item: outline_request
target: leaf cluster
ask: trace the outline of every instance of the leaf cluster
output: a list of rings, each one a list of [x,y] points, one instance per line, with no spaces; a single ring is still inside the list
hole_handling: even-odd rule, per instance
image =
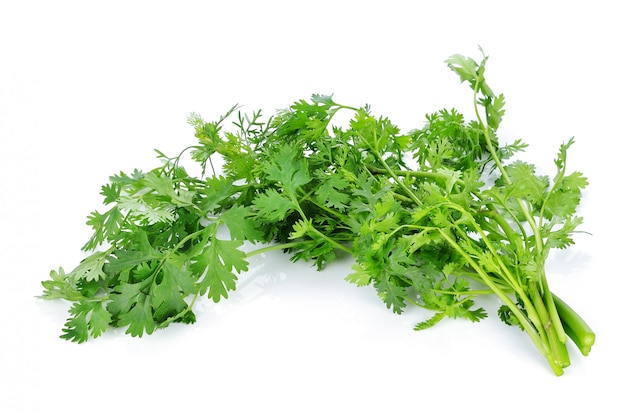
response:
[[[566,327],[559,327],[560,314],[546,280],[545,263],[552,248],[568,248],[582,219],[575,214],[587,181],[580,172],[566,172],[567,153],[574,139],[562,144],[555,159],[554,177],[538,176],[534,165],[515,158],[527,146],[521,141],[501,145],[496,134],[505,112],[504,95],[495,95],[484,79],[486,56],[480,62],[456,54],[445,62],[472,89],[475,114],[470,120],[453,108],[427,114],[422,126],[405,134],[387,118],[373,115],[369,106],[353,107],[336,103],[332,95],[317,95],[296,102],[264,122],[260,111],[245,116],[234,106],[213,123],[194,113],[188,117],[198,142],[171,158],[157,151],[162,166],[146,172],[137,170],[112,176],[101,190],[105,212],[94,211],[86,220],[94,232],[83,248],[89,254],[73,271],[55,270],[44,284],[44,298],[62,298],[74,302],[62,338],[80,342],[101,335],[108,326],[125,327],[132,336],[146,335],[173,322],[194,323],[193,305],[200,296],[219,302],[237,287],[237,275],[247,270],[249,257],[270,249],[282,249],[294,260],[309,261],[320,270],[342,255],[354,258],[353,270],[345,278],[360,287],[373,286],[386,307],[400,314],[411,304],[431,311],[431,317],[415,325],[416,331],[433,326],[447,317],[479,321],[488,315],[474,300],[481,294],[495,294],[504,303],[498,315],[505,323],[518,325],[527,333],[558,375],[568,362],[563,355],[565,330],[581,323],[573,316]],[[350,111],[353,117],[345,128],[332,123],[338,111]],[[186,156],[201,168],[201,176],[192,176],[183,165]],[[221,157],[223,169],[215,171],[214,158]],[[243,253],[242,245],[261,245]],[[219,236],[222,226],[229,230],[226,238]],[[235,116],[228,130],[224,123]]]

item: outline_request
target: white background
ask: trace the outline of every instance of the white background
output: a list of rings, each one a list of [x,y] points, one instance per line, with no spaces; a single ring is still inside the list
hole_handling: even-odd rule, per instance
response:
[[[624,373],[624,223],[623,190],[626,36],[619,2],[373,1],[85,1],[4,1],[0,6],[0,412],[84,411],[240,411],[309,412],[425,410],[483,412],[591,408],[598,412],[623,409]],[[387,116],[405,131],[422,125],[425,113],[453,106],[470,115],[471,93],[442,62],[455,52],[479,58],[479,44],[490,57],[486,74],[492,89],[507,96],[507,113],[499,136],[507,142],[520,138],[531,145],[522,157],[550,174],[559,144],[575,135],[568,166],[582,171],[591,180],[580,212],[586,220],[573,248],[552,257],[549,267],[551,287],[586,318],[597,332],[597,343],[586,359],[572,349],[572,366],[557,379],[521,331],[502,325],[495,315],[478,324],[448,319],[435,328],[417,333],[411,327],[425,314],[412,310],[399,317],[387,310],[371,288],[358,288],[344,281],[350,262],[337,263],[320,274],[306,264],[292,264],[280,253],[253,259],[250,272],[242,277],[240,290],[218,306],[205,300],[197,306],[197,324],[174,326],[138,340],[113,329],[102,338],[79,345],[58,339],[69,304],[35,299],[51,268],[73,268],[83,256],[79,249],[91,234],[84,218],[102,204],[99,189],[113,173],[156,167],[153,148],[172,155],[195,140],[185,118],[192,111],[214,120],[237,102],[247,111],[262,109],[267,115],[313,93],[334,94],[336,101],[357,107],[369,103],[374,113]],[[485,303],[491,312],[498,304]]]

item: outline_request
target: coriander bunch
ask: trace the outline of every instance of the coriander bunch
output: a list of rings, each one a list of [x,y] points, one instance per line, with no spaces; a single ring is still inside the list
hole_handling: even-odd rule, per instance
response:
[[[447,66],[471,87],[475,119],[468,121],[456,109],[444,109],[426,116],[425,124],[405,134],[386,117],[375,117],[368,106],[357,108],[336,103],[331,96],[313,95],[310,100],[299,100],[264,122],[260,111],[244,116],[236,105],[216,121],[208,122],[195,113],[188,118],[198,142],[172,157],[156,151],[163,165],[147,172],[118,173],[101,188],[105,212],[94,211],[87,219],[94,233],[82,248],[88,255],[73,271],[55,270],[44,283],[44,299],[64,299],[73,303],[61,337],[79,343],[99,336],[109,327],[124,327],[130,335],[140,337],[175,322],[194,323],[193,305],[202,296],[218,302],[237,287],[238,275],[247,270],[250,256],[271,250],[284,250],[294,261],[307,260],[321,270],[342,254],[354,258],[353,270],[345,278],[358,286],[373,286],[388,309],[401,314],[408,305],[422,307],[432,315],[415,326],[416,331],[431,327],[447,317],[479,321],[488,315],[475,301],[478,296],[495,293],[502,305],[497,314],[504,323],[521,328],[558,376],[570,362],[566,345],[569,339],[587,356],[596,337],[581,317],[550,290],[544,266],[551,250],[569,247],[582,219],[575,213],[588,180],[579,172],[566,172],[567,152],[574,140],[563,143],[556,154],[554,177],[538,176],[534,165],[514,158],[526,146],[521,140],[503,146],[496,135],[504,113],[504,95],[495,95],[485,81],[486,55],[480,62],[456,54],[447,60]],[[332,122],[339,111],[351,112],[350,124],[343,128]],[[198,176],[191,175],[182,163],[188,157],[201,168]],[[218,172],[213,164],[218,156],[224,165]],[[234,117],[229,130],[224,123]]]

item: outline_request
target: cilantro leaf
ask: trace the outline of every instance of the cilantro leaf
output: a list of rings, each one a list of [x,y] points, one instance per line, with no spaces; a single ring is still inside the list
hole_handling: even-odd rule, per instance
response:
[[[278,182],[288,192],[294,195],[299,187],[307,183],[311,180],[307,163],[301,156],[301,152],[292,145],[284,145],[277,150],[276,154],[272,157],[272,161],[264,164],[263,169],[268,178],[273,181]]]
[[[163,320],[176,315],[186,310],[188,306],[183,297],[194,292],[195,288],[194,284],[195,280],[191,272],[178,267],[169,261],[163,267],[160,281],[154,288],[153,292],[154,296],[152,304],[154,308],[154,320]]]
[[[216,303],[222,298],[228,298],[228,291],[234,290],[236,286],[237,277],[234,272],[240,273],[247,270],[248,266],[245,253],[239,249],[244,243],[238,240],[222,240],[214,238],[198,256],[194,257],[191,265],[191,269],[198,274],[201,274],[201,278],[198,283],[198,288],[200,295],[206,295]]]
[[[239,205],[238,206],[234,206],[220,215],[220,221],[224,223],[228,228],[231,238],[235,240],[247,240],[252,242],[256,241],[260,241],[264,239],[262,231],[258,228],[258,224],[254,219],[255,213],[250,207]],[[278,214],[282,214],[282,212],[277,211]]]
[[[142,337],[144,333],[151,334],[154,332],[156,325],[152,313],[152,308],[150,296],[143,294],[137,294],[137,300],[132,307],[126,312],[120,314],[117,323],[119,327],[128,326],[126,333],[134,337]]]
[[[385,276],[373,283],[379,296],[384,302],[388,308],[392,309],[394,313],[400,314],[406,306],[405,298],[406,294],[405,288],[395,284],[389,276]]]
[[[60,338],[80,343],[87,341],[90,335],[94,338],[99,337],[107,328],[111,320],[111,316],[108,311],[104,308],[102,302],[96,301],[83,301],[75,303],[70,309],[69,312],[72,316],[66,323],[63,329],[63,334]]]
[[[254,207],[258,213],[260,218],[267,221],[279,221],[284,219],[287,215],[289,213],[296,209],[296,206],[291,199],[281,194],[275,188],[270,188],[263,193],[257,196],[257,197],[253,202]]]
[[[341,211],[345,210],[347,208],[350,201],[350,196],[348,192],[343,191],[350,186],[349,181],[341,175],[337,174],[321,174],[320,179],[320,184],[315,193],[317,200],[328,207],[335,208]]]
[[[107,276],[103,268],[109,258],[109,251],[98,251],[93,253],[81,261],[81,262],[68,276],[76,280],[84,279],[88,281],[98,281],[96,280],[107,278]]]

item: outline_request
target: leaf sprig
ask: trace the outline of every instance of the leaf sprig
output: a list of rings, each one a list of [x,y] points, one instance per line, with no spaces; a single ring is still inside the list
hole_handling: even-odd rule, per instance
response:
[[[270,250],[285,250],[293,261],[308,260],[320,270],[343,254],[353,257],[354,265],[346,280],[360,287],[373,286],[386,307],[399,314],[412,305],[431,311],[431,317],[415,325],[417,331],[433,326],[447,317],[480,322],[488,313],[474,302],[477,296],[494,293],[503,304],[497,314],[505,324],[521,327],[558,376],[569,363],[567,337],[587,356],[596,337],[584,320],[550,290],[544,266],[551,250],[569,247],[583,219],[575,214],[588,180],[579,172],[566,172],[567,152],[574,139],[561,144],[554,162],[557,170],[552,178],[537,175],[534,165],[514,158],[526,145],[519,140],[504,146],[496,134],[505,112],[504,95],[495,95],[485,80],[486,55],[478,62],[466,56],[452,55],[445,63],[472,89],[475,119],[467,121],[456,109],[445,109],[427,115],[424,126],[403,134],[388,118],[374,116],[368,106],[357,108],[336,103],[331,96],[315,95],[309,100],[301,100],[264,122],[260,111],[244,116],[236,105],[214,123],[192,113],[188,119],[198,141],[173,158],[156,151],[163,165],[147,172],[118,173],[102,189],[104,212],[93,211],[86,222],[94,232],[82,249],[89,254],[73,271],[55,270],[44,283],[43,299],[65,299],[73,303],[61,337],[79,343],[100,336],[109,326],[126,328],[128,334],[140,337],[175,322],[194,323],[194,304],[200,296],[219,302],[237,287],[238,275],[247,270],[249,257]],[[345,129],[332,123],[338,111],[351,111],[352,119]],[[200,166],[200,176],[192,176],[182,164],[186,153]],[[225,121],[235,116],[232,132],[225,129]],[[224,166],[217,172],[213,162],[219,155]],[[229,237],[221,238],[219,228],[227,228]],[[254,247],[244,253],[244,243]]]

